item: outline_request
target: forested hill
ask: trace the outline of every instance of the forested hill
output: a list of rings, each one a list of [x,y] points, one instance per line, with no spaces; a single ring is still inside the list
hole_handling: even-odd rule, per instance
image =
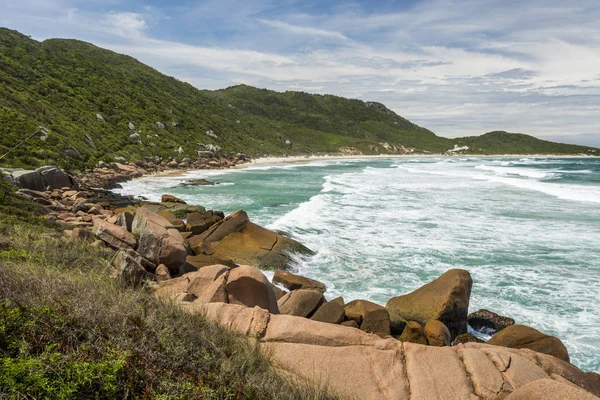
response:
[[[591,149],[578,146],[545,143],[524,135],[500,137],[494,135],[450,140],[439,136],[399,116],[379,103],[347,99],[335,96],[290,92],[281,93],[242,85],[216,91],[204,91],[165,75],[133,59],[77,40],[54,39],[38,42],[15,31],[0,28],[0,156],[31,136],[24,144],[0,161],[0,165],[30,167],[53,163],[70,169],[94,166],[99,160],[110,161],[120,156],[133,162],[151,156],[169,158],[195,157],[198,150],[205,150],[199,144],[219,146],[227,153],[243,152],[255,156],[266,155],[326,153],[359,151],[366,154],[399,153],[409,149],[417,153],[440,153],[467,142],[475,152],[492,153],[589,153]]]

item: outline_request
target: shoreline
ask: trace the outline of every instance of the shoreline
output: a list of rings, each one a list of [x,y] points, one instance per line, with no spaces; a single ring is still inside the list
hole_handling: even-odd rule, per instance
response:
[[[408,158],[512,158],[598,158],[600,156],[578,155],[535,154],[501,154],[485,155],[481,154],[459,155],[429,154],[392,154],[366,155],[317,155],[295,156],[282,157],[278,156],[270,156],[257,158],[245,163],[236,165],[227,169],[243,169],[251,167],[255,165],[282,165],[308,162],[323,161],[346,160],[356,160]],[[141,179],[151,177],[173,177],[182,176],[190,172],[202,171],[203,169],[190,168],[186,169],[170,169],[152,173],[148,173],[132,180]],[[213,171],[223,168],[207,169]]]

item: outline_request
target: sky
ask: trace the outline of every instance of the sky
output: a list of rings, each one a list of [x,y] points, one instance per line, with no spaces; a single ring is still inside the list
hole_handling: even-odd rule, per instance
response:
[[[218,89],[242,83],[280,91],[291,90],[331,94],[383,103],[400,115],[443,136],[452,137],[477,135],[494,130],[527,133],[541,138],[600,146],[600,0],[413,0],[399,1],[245,0],[170,1],[66,0],[4,0],[0,6],[0,26],[15,29],[38,40],[56,37],[80,39],[134,57],[164,73],[203,89]]]

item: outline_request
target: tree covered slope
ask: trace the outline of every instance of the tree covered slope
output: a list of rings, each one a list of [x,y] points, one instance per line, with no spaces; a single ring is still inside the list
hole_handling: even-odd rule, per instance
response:
[[[75,40],[55,39],[38,42],[15,31],[0,28],[0,156],[30,136],[24,144],[0,161],[1,165],[30,167],[53,163],[70,169],[91,167],[101,160],[110,161],[120,156],[132,162],[153,156],[168,158],[196,157],[196,151],[204,149],[199,144],[220,146],[226,153],[243,152],[254,156],[267,155],[326,153],[339,152],[341,147],[353,147],[366,154],[393,153],[402,151],[401,145],[418,153],[441,153],[460,143],[472,143],[476,152],[497,153],[548,152],[557,153],[586,153],[589,148],[567,145],[555,145],[546,151],[536,145],[535,138],[518,136],[503,140],[485,135],[477,138],[446,139],[399,116],[380,103],[366,102],[328,95],[316,95],[299,92],[281,93],[242,85],[216,91],[199,90],[188,84],[162,74],[130,57],[99,48],[91,44]]]

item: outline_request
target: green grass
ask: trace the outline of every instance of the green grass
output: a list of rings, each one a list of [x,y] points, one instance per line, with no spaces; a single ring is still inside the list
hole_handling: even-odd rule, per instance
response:
[[[275,373],[268,359],[260,354],[255,344],[222,328],[200,316],[187,315],[174,305],[157,300],[149,289],[128,287],[110,276],[111,251],[97,248],[63,237],[59,227],[48,226],[44,220],[36,216],[21,221],[22,214],[12,217],[28,202],[14,195],[10,187],[0,177],[0,188],[5,195],[0,213],[0,398],[15,399],[33,398],[42,399],[308,399],[328,398],[325,392],[285,380]],[[30,203],[30,209],[37,209],[36,205]]]

